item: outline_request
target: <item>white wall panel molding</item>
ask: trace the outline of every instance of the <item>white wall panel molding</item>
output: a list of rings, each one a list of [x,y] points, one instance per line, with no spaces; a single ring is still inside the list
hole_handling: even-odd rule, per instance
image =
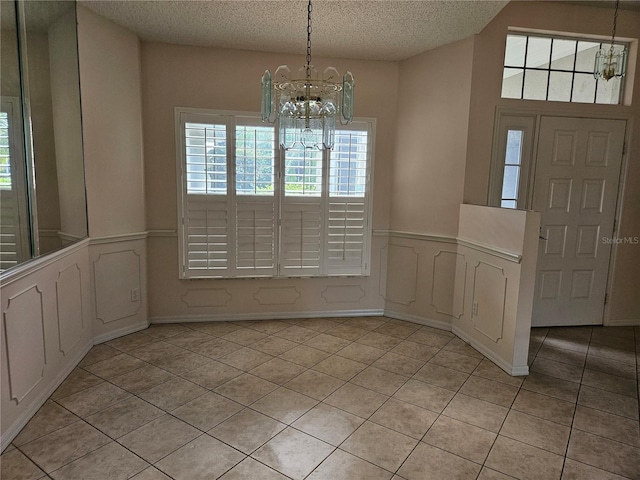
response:
[[[408,321],[414,323],[430,327],[439,329],[445,331],[451,331],[452,327],[451,323],[411,314],[407,314],[402,312],[397,312],[390,309],[384,309],[384,316],[395,319]]]
[[[374,230],[374,236],[387,236],[390,238],[398,238],[415,240],[427,242],[446,243],[464,246],[507,260],[517,263],[521,263],[522,255],[498,248],[465,238],[439,235],[421,234],[421,233],[397,231],[393,230]]]
[[[191,308],[196,307],[220,307],[225,306],[231,302],[233,298],[231,293],[225,288],[196,288],[190,289],[183,295],[181,297],[182,302]]]
[[[259,287],[253,296],[256,301],[259,305],[294,305],[301,297],[300,291],[295,287]]]
[[[127,242],[139,240],[146,240],[150,232],[144,232],[139,232],[123,234],[109,235],[105,236],[93,237],[90,240],[90,245],[95,246],[93,245],[111,244],[119,242]]]
[[[472,311],[471,318],[475,329],[495,343],[499,342],[503,335],[505,312],[505,304],[507,296],[507,278],[504,273],[504,269],[479,260],[474,269],[474,283],[472,301],[475,306],[472,310],[477,307],[476,311]]]
[[[177,323],[230,321],[263,320],[318,318],[335,317],[381,316],[386,313],[381,309],[350,309],[348,310],[304,311],[305,312],[278,312],[280,311],[240,314],[228,313],[218,314],[155,316],[150,317],[150,324]]]
[[[96,318],[105,324],[126,318],[135,316],[142,307],[142,279],[141,260],[140,255],[132,248],[124,250],[98,254],[97,258],[93,261],[95,308]]]
[[[458,245],[465,246],[474,250],[494,256],[514,263],[520,263],[522,259],[522,255],[512,252],[505,250],[499,249],[495,247],[483,244],[482,243],[466,239],[459,237],[457,240]]]
[[[149,322],[145,320],[145,321],[135,323],[121,328],[109,330],[108,332],[98,335],[94,336],[92,340],[93,345],[96,345],[126,335],[140,331],[145,329],[149,327]]]
[[[82,287],[82,273],[80,268],[77,263],[65,268],[59,271],[56,283],[57,317],[59,340],[59,350],[63,355],[67,355],[80,340],[84,329],[82,297],[83,292]]]
[[[40,382],[44,377],[46,358],[44,315],[42,292],[39,287],[34,285],[8,299],[8,304],[3,316],[5,348],[7,355],[8,376],[10,391],[10,399],[19,404]]]
[[[42,390],[42,392],[30,403],[26,409],[21,412],[17,418],[9,427],[2,431],[0,446],[0,450],[4,450],[26,425],[46,401],[67,377],[92,347],[90,340],[82,349],[78,349],[65,365],[48,384],[47,388]]]
[[[148,233],[148,237],[151,238],[160,238],[164,237],[173,238],[177,238],[178,236],[177,230],[173,229],[157,229],[153,230],[149,230]]]
[[[328,304],[341,303],[356,303],[366,296],[365,290],[359,285],[337,285],[333,286],[328,286],[321,292],[321,296]]]
[[[515,366],[511,363],[506,361],[494,352],[472,337],[467,335],[464,330],[454,326],[451,331],[457,336],[481,353],[506,372],[513,376],[524,376],[529,374],[528,366],[525,365],[521,366]]]
[[[467,263],[464,255],[454,251],[444,250],[440,250],[434,255],[433,262],[433,276],[431,298],[431,304],[438,313],[445,314],[456,318],[460,318],[464,312],[464,303]],[[455,295],[461,290],[462,295]]]
[[[385,301],[408,306],[412,304],[416,301],[418,277],[418,269],[419,255],[413,247],[409,246],[389,243],[386,247],[387,253],[386,253],[388,265],[394,268],[388,268],[388,273],[386,283],[386,289],[384,297]]]
[[[0,275],[0,286],[4,288],[9,285],[49,266],[59,261],[84,249],[88,245],[90,240],[88,238],[79,242],[52,253],[38,257],[15,267],[9,271]]]
[[[373,230],[373,236],[387,236],[391,238],[399,238],[432,242],[445,243],[449,243],[456,244],[456,238],[451,236],[427,234],[392,230]]]

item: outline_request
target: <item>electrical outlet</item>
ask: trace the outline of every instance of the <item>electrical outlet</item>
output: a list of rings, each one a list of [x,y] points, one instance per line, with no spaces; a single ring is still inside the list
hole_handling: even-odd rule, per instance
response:
[[[475,299],[472,304],[472,314],[477,316],[478,314],[478,303]]]
[[[132,289],[131,290],[131,302],[136,302],[140,301],[140,292],[139,288],[134,288]]]

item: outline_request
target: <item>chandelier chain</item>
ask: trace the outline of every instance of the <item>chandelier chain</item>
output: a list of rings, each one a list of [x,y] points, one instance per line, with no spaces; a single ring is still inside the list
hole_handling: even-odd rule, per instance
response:
[[[309,0],[308,7],[308,15],[307,38],[307,54],[306,58],[307,64],[307,74],[309,74],[310,65],[311,61],[311,39],[312,27],[311,23],[312,9],[312,5],[311,0]]]
[[[613,48],[615,37],[617,25],[618,12],[619,4],[619,0],[616,0],[614,15],[611,44],[611,48]]]

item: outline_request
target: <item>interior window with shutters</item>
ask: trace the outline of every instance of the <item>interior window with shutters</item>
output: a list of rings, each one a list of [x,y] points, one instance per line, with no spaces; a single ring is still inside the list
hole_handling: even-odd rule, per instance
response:
[[[179,195],[181,278],[288,277],[346,275],[367,275],[369,271],[370,240],[371,234],[370,221],[373,121],[356,122],[337,131],[334,149],[330,151],[299,148],[286,151],[279,150],[278,129],[262,123],[259,116],[177,108],[176,125],[180,182]]]

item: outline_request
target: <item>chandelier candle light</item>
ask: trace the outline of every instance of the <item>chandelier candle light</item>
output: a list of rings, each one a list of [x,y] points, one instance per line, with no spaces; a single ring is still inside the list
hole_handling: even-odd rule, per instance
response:
[[[602,47],[596,54],[594,66],[594,78],[603,78],[607,81],[615,77],[620,78],[625,75],[626,63],[626,57],[627,53],[625,47],[614,49],[614,43],[616,31],[619,4],[619,0],[616,0],[613,24],[613,28],[611,42],[609,48]]]
[[[306,65],[299,69],[296,77],[292,77],[291,70],[285,65],[279,66],[272,77],[270,70],[266,70],[261,79],[262,94],[261,111],[263,121],[273,123],[277,118],[279,122],[279,134],[281,147],[286,150],[299,146],[306,148],[333,149],[337,116],[342,125],[350,123],[353,118],[354,90],[354,78],[351,72],[347,71],[342,78],[334,67],[326,67],[321,77],[311,63],[311,24],[312,4],[309,0],[308,11]]]

